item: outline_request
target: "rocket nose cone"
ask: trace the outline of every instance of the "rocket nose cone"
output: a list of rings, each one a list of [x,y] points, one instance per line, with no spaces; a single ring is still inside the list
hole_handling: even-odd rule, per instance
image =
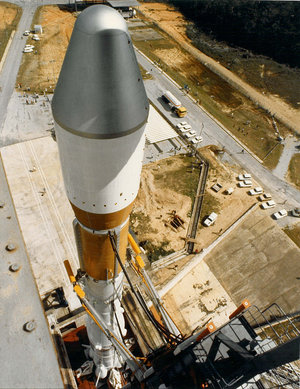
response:
[[[83,12],[76,21],[55,91],[52,103],[52,110],[55,121],[64,129],[81,136],[92,138],[114,138],[129,134],[143,126],[147,119],[149,105],[132,44],[125,21],[118,12],[107,6],[96,5],[90,7]]]
[[[87,34],[94,34],[106,30],[111,30],[111,29],[123,31],[129,35],[126,22],[122,16],[112,8],[107,6],[93,6],[85,9],[79,16],[76,23],[76,28]]]

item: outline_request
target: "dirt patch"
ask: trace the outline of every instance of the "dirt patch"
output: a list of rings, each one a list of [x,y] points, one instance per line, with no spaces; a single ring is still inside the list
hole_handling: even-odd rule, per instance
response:
[[[161,28],[166,32],[189,52],[195,56],[201,63],[205,64],[217,74],[244,93],[253,101],[257,102],[268,111],[276,113],[277,117],[278,117],[291,128],[300,131],[299,123],[300,111],[292,108],[280,98],[273,96],[270,98],[256,90],[216,61],[202,53],[200,50],[195,49],[191,41],[186,34],[186,30],[187,22],[181,14],[169,5],[160,3],[143,3],[140,8],[140,11],[149,18],[153,20]]]
[[[167,251],[176,251],[182,249],[184,246],[187,229],[189,223],[193,197],[196,191],[199,174],[199,172],[188,173],[187,171],[191,163],[191,157],[180,156],[175,156],[143,166],[140,191],[134,205],[133,211],[131,215],[131,224],[133,229],[141,242],[147,241],[151,244],[149,252],[153,250],[153,246],[163,248]],[[184,222],[183,226],[176,230],[169,225],[174,209]]]
[[[55,87],[70,39],[76,18],[74,13],[69,12],[66,8],[55,6],[45,6],[38,9],[34,18],[34,24],[41,24],[43,27],[43,33],[40,41],[32,43],[35,47],[35,53],[26,53],[23,57],[21,65],[17,79],[17,83],[22,85],[22,88],[30,87],[31,91],[40,93],[45,91],[52,93]],[[32,42],[29,38],[27,42]]]
[[[178,155],[153,163],[143,166],[140,190],[131,217],[131,225],[142,244],[146,241],[145,247],[148,255],[155,251],[154,261],[170,252],[181,250],[184,246],[187,230],[200,173],[199,169],[191,167],[192,158],[184,155]],[[210,244],[257,201],[256,197],[247,195],[248,189],[237,188],[237,175],[242,172],[236,168],[221,162],[213,151],[209,147],[201,149],[201,152],[210,163],[207,183],[196,241],[195,250],[199,251]],[[213,211],[218,213],[218,218],[215,224],[209,228],[203,227],[201,223],[206,216]],[[184,225],[176,230],[169,225],[173,210],[184,221]],[[220,183],[223,187],[217,194],[211,188],[216,182]],[[236,188],[232,195],[227,195],[223,192],[230,187]],[[169,278],[167,270],[164,277]]]
[[[286,228],[283,230],[296,245],[300,248],[300,223],[297,224],[290,228]]]
[[[1,2],[0,5],[0,59],[1,59],[6,47],[8,41],[12,32],[12,31],[16,29],[22,13],[22,9],[19,7],[13,4],[5,2]]]

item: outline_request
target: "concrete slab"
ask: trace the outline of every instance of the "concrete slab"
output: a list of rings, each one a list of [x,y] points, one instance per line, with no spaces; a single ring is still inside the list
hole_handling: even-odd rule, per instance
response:
[[[158,40],[163,39],[163,36],[156,31],[150,28],[142,28],[144,29],[140,29],[132,30],[130,31],[132,39],[138,41],[154,40]]]
[[[189,334],[194,330],[203,326],[208,322],[212,320],[217,327],[219,327],[228,321],[228,317],[236,308],[235,304],[206,264],[205,262],[201,262],[179,282],[163,298],[167,310],[181,331],[185,334]]]
[[[237,306],[243,299],[248,298],[250,302],[260,308],[264,308],[274,302],[278,303],[287,313],[299,311],[300,307],[299,291],[300,283],[299,279],[300,273],[300,249],[288,237],[268,214],[261,210],[257,209],[223,241],[205,258],[207,265],[223,286]]]
[[[53,126],[53,119],[50,104],[50,100],[53,96],[39,96],[36,100],[31,96],[22,95],[24,93],[13,92],[12,96],[9,102],[7,110],[7,114],[1,133],[0,146],[4,146],[49,135],[49,131]]]
[[[63,265],[64,259],[69,259],[74,271],[79,267],[72,225],[74,215],[65,193],[60,167],[57,145],[52,138],[50,136],[5,147],[1,151],[7,178],[31,264],[38,288],[41,296],[62,285],[72,310],[80,306],[79,301],[73,292]]]

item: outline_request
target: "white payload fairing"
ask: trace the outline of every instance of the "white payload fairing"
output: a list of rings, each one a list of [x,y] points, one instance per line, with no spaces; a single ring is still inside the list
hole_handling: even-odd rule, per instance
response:
[[[109,232],[114,234],[121,260],[125,261],[130,213],[139,188],[145,138],[145,127],[148,116],[149,106],[142,79],[126,23],[120,14],[110,7],[98,5],[87,8],[82,12],[76,21],[52,101],[52,109],[61,164],[66,192],[75,214],[74,227],[78,249],[81,270],[86,271],[84,290],[93,305],[108,327],[120,336],[126,333],[120,300],[122,293],[123,275],[110,242]],[[96,374],[103,378],[110,369],[121,365],[109,340],[99,329],[92,320],[87,319],[88,336],[91,344],[90,355],[97,367]]]

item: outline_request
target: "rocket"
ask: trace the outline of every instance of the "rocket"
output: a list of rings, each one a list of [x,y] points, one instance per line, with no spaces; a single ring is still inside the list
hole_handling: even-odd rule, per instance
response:
[[[76,218],[73,223],[81,270],[86,274],[83,281],[85,293],[108,327],[118,334],[119,338],[126,333],[122,308],[120,304],[123,284],[123,273],[111,245],[109,233],[113,233],[121,261],[125,263],[130,213],[139,188],[145,138],[145,130],[149,109],[149,104],[126,23],[122,16],[111,7],[100,5],[94,5],[84,10],[76,21],[57,84],[52,102],[52,109],[65,189]],[[122,364],[110,341],[89,317],[86,324],[90,345],[89,356],[93,359],[96,366],[96,375],[104,378],[110,370]]]

